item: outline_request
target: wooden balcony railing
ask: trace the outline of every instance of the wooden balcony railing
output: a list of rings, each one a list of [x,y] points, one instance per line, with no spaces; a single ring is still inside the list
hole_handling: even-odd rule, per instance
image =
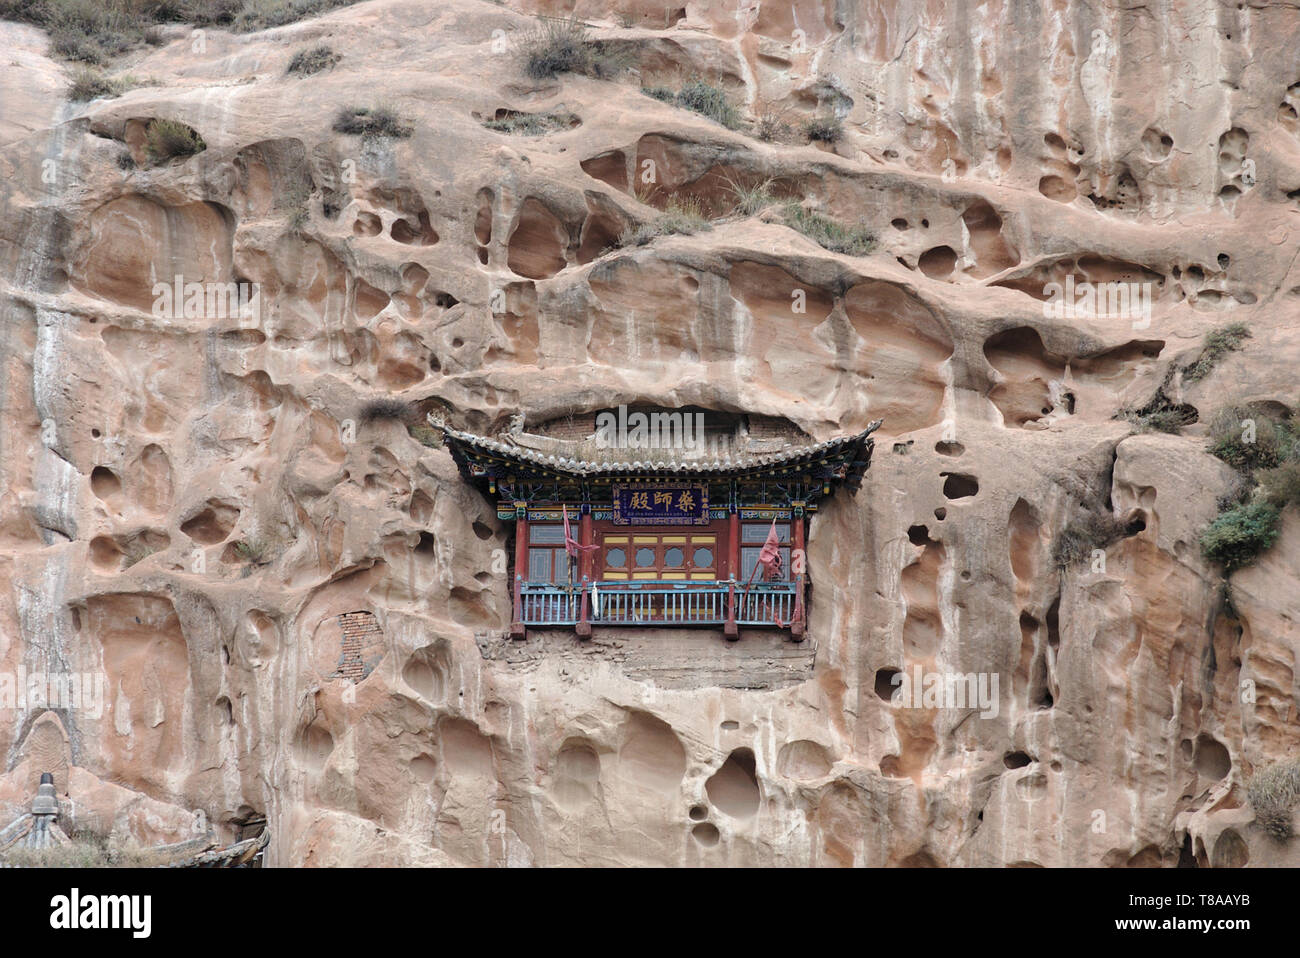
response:
[[[741,584],[726,580],[703,583],[688,583],[656,580],[630,583],[584,583],[571,586],[535,583],[519,583],[519,621],[528,626],[554,626],[575,625],[584,618],[590,625],[722,625],[730,619],[740,625],[790,627],[796,616],[796,582],[772,582]]]

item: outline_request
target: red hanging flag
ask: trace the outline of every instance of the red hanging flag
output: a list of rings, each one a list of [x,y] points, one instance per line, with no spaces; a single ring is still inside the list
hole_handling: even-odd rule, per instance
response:
[[[764,570],[766,579],[780,579],[782,572],[782,565],[779,541],[776,530],[776,522],[774,518],[766,540],[759,554],[758,561]]]
[[[594,544],[590,545],[584,545],[578,542],[572,537],[567,512],[567,506],[562,506],[565,545],[568,555],[573,558],[577,558],[579,551],[593,551],[598,547]]]

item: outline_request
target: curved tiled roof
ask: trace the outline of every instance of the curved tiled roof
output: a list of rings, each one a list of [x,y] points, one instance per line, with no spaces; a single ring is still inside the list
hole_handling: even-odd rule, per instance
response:
[[[428,423],[453,442],[453,448],[458,445],[507,460],[529,464],[546,471],[578,478],[655,473],[702,475],[722,475],[775,468],[818,459],[868,443],[875,444],[867,437],[881,426],[881,420],[874,421],[859,433],[820,442],[794,446],[776,452],[702,459],[656,459],[632,460],[617,458],[594,460],[546,453],[504,441],[457,430],[430,416]]]

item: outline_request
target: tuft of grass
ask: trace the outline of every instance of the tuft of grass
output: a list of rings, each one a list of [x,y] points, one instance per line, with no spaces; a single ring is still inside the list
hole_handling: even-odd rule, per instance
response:
[[[1267,833],[1280,842],[1284,842],[1292,836],[1292,812],[1300,798],[1300,761],[1288,763],[1275,763],[1254,773],[1247,784],[1247,793],[1256,815],[1256,820]]]
[[[359,411],[357,418],[362,424],[386,420],[399,421],[405,423],[411,421],[415,415],[415,411],[411,405],[405,401],[393,398],[381,398],[366,402]]]
[[[125,171],[134,171],[137,167],[136,162],[129,151],[125,150],[117,155],[116,164],[119,169]]]
[[[394,111],[388,108],[351,107],[341,109],[337,115],[333,125],[334,131],[350,135],[359,135],[365,138],[385,137],[392,138],[406,138],[412,135],[413,127],[398,117]]]
[[[710,229],[711,224],[698,197],[679,198],[670,199],[663,212],[656,220],[625,229],[618,239],[617,247],[644,246],[660,235],[689,235]]]
[[[677,93],[668,87],[658,86],[652,87],[642,87],[640,92],[644,95],[663,102],[672,104],[676,102]]]
[[[771,188],[772,181],[770,178],[756,184],[748,185],[728,179],[726,184],[736,199],[731,212],[740,214],[744,216],[754,216],[772,204],[775,198]]]
[[[1066,567],[1087,559],[1095,549],[1103,549],[1129,533],[1126,525],[1122,520],[1110,515],[1102,515],[1089,512],[1068,524],[1057,539],[1053,548],[1053,560],[1058,567]]]
[[[235,543],[234,548],[235,552],[242,560],[255,565],[263,564],[271,559],[272,551],[272,544],[263,538],[251,537]]]
[[[754,135],[763,142],[783,142],[790,139],[793,129],[789,121],[789,109],[770,105],[760,108],[754,126]]]
[[[1202,553],[1207,559],[1222,564],[1228,573],[1249,564],[1274,544],[1279,533],[1280,514],[1277,508],[1267,502],[1255,502],[1234,507],[1220,514],[1207,528],[1201,538]]]
[[[86,102],[99,98],[117,96],[117,90],[111,80],[99,70],[85,66],[80,66],[74,70],[68,94],[69,100],[73,102]]]
[[[565,18],[543,17],[533,26],[520,32],[514,39],[514,52],[525,73],[533,79],[550,79],[564,73],[582,74],[600,79],[607,79],[617,75],[632,64],[631,54],[602,41],[592,40],[588,26],[575,15]]]
[[[119,96],[132,89],[143,86],[156,85],[157,81],[153,79],[143,79],[129,73],[119,77],[109,77],[96,67],[80,66],[74,69],[68,96],[72,102],[86,102],[99,98],[110,98]]]
[[[814,117],[805,122],[803,129],[805,136],[811,141],[817,141],[829,143],[837,142],[843,136],[843,124],[839,117],[833,114],[827,114],[820,116]]]
[[[855,256],[866,256],[876,248],[877,240],[875,233],[862,222],[850,227],[806,209],[797,202],[791,201],[784,209],[784,221],[786,225],[803,234],[830,251]]]
[[[175,158],[194,155],[206,149],[206,144],[200,135],[192,128],[182,122],[165,119],[154,119],[149,122],[146,128],[146,149],[152,162],[157,165]]]
[[[685,85],[675,98],[677,105],[705,116],[730,129],[737,129],[742,125],[740,112],[732,105],[724,90],[720,87],[711,85],[699,79],[695,79]]]
[[[286,70],[286,74],[294,74],[304,76],[315,74],[334,67],[341,59],[341,55],[337,54],[328,44],[320,44],[314,47],[298,51],[291,60]]]
[[[1182,368],[1184,382],[1195,382],[1205,378],[1227,353],[1240,349],[1245,340],[1251,336],[1249,329],[1243,322],[1237,322],[1216,329],[1207,334],[1204,340],[1201,352],[1193,362]]]

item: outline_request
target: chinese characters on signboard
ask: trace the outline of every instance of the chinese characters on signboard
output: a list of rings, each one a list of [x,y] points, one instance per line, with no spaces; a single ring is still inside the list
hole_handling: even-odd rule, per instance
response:
[[[708,490],[707,484],[684,484],[662,485],[615,485],[613,492],[613,522],[617,525],[702,525],[709,523]]]

